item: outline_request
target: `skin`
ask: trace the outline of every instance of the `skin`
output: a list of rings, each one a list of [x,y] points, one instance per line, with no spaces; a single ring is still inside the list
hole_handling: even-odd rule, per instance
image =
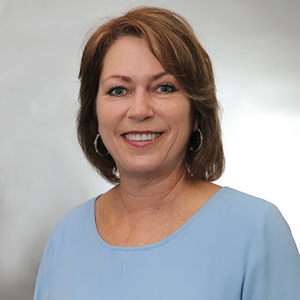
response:
[[[144,39],[129,36],[118,39],[109,49],[104,59],[97,98],[97,113],[99,125],[98,131],[106,147],[114,159],[120,173],[121,183],[96,200],[95,213],[97,229],[103,240],[112,245],[121,246],[141,246],[159,242],[174,232],[197,212],[220,188],[212,183],[200,181],[193,182],[186,179],[186,171],[184,161],[185,152],[192,129],[190,103],[174,76],[166,72],[158,61],[149,50],[147,43]],[[151,139],[139,140],[143,134]]]

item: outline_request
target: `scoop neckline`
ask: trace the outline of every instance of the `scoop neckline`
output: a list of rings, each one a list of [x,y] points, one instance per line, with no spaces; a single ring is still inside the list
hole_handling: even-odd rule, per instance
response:
[[[150,250],[164,245],[168,243],[183,231],[201,215],[213,202],[228,190],[227,186],[223,187],[210,198],[193,216],[177,229],[177,230],[167,237],[159,242],[147,245],[137,246],[118,246],[112,245],[103,240],[97,229],[95,213],[95,204],[97,199],[101,197],[101,194],[93,199],[92,204],[91,210],[92,218],[92,226],[94,234],[97,240],[101,245],[110,250],[115,251],[123,251],[127,252],[142,251]]]

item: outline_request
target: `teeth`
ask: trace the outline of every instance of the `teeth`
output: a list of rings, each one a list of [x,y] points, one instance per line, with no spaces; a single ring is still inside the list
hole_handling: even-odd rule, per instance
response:
[[[158,133],[150,133],[148,134],[126,134],[125,137],[127,140],[132,141],[149,141],[157,138],[162,134]]]

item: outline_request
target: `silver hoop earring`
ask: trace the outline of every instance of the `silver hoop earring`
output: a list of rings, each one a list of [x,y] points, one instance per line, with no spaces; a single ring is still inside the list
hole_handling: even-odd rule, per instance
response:
[[[195,138],[195,143],[196,145],[192,145],[190,146],[190,150],[195,153],[197,153],[200,149],[202,147],[203,141],[203,136],[201,131],[200,128],[198,128],[193,132],[192,133],[191,140],[194,140]],[[195,135],[195,136],[194,138],[193,135]],[[196,135],[197,135],[198,135],[197,138]],[[197,144],[197,142],[198,143],[198,147]]]
[[[109,153],[109,152],[105,147],[102,141],[102,139],[101,141],[103,146],[102,147],[106,149],[107,153],[104,154],[100,153],[99,149],[98,151],[98,140],[99,136],[101,140],[101,136],[99,134],[98,133],[94,141],[95,152],[96,151],[99,155],[105,157],[103,156],[107,156]]]

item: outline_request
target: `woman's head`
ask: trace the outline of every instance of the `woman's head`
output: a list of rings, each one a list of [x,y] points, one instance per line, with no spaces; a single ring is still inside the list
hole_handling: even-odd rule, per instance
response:
[[[183,89],[191,104],[193,131],[199,127],[203,134],[203,144],[199,152],[195,153],[187,147],[185,157],[185,162],[189,167],[193,179],[200,179],[212,181],[220,177],[223,170],[224,159],[221,138],[221,134],[218,113],[218,104],[216,99],[214,77],[209,57],[198,41],[190,25],[180,16],[168,10],[150,7],[133,9],[121,17],[115,18],[100,26],[89,39],[84,49],[79,77],[81,81],[80,93],[79,97],[81,106],[78,115],[78,135],[81,146],[87,158],[100,174],[112,182],[118,182],[117,171],[114,160],[110,155],[103,157],[96,153],[93,143],[98,131],[98,123],[96,111],[96,100],[104,58],[111,45],[120,38],[126,36],[131,36],[145,39],[151,52],[166,71],[175,77]],[[194,144],[194,134],[191,134],[190,143]]]

